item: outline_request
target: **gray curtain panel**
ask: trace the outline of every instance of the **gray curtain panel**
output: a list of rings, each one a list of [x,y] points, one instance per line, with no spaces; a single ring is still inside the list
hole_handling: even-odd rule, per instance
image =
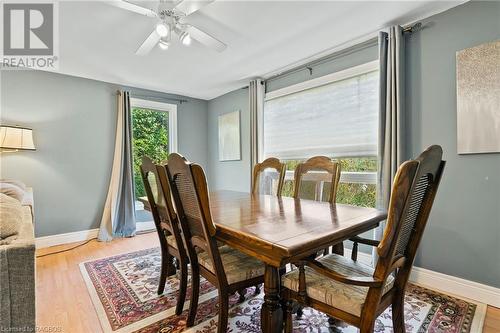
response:
[[[261,120],[263,113],[264,99],[265,89],[261,79],[252,80],[249,84],[249,100],[250,120],[251,154],[251,170],[253,170],[254,165],[259,162],[259,157],[262,152],[260,148],[262,144],[259,140],[259,133],[261,129]],[[251,187],[253,183],[253,172],[251,172]]]
[[[377,175],[377,208],[382,209],[387,209],[389,204],[391,190],[394,177],[398,168],[405,158],[405,113],[404,108],[405,102],[404,97],[405,83],[404,73],[405,69],[404,65],[405,51],[403,29],[399,26],[394,26],[389,28],[389,33],[384,32],[380,32],[379,39],[380,83],[379,89],[380,93],[379,100],[380,105],[379,112],[378,155],[379,161]],[[382,223],[380,227],[375,230],[375,235],[376,239],[382,239],[385,223]],[[376,251],[374,250],[374,259],[376,259]]]
[[[111,177],[110,183],[101,222],[98,239],[102,241],[109,241],[116,237],[127,237],[134,236],[136,232],[135,210],[132,165],[132,138],[131,115],[130,99],[129,92],[118,91],[118,96],[117,125],[116,129],[115,148]]]

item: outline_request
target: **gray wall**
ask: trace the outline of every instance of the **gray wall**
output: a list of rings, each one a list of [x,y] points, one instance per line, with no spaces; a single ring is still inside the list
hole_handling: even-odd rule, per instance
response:
[[[500,2],[485,2],[473,1],[424,20],[425,29],[407,38],[406,74],[407,78],[407,106],[408,158],[414,157],[431,144],[440,144],[444,149],[447,165],[436,201],[416,261],[417,266],[490,285],[500,288],[500,154],[456,155],[456,110],[455,55],[456,51],[500,38]],[[249,154],[244,153],[245,163],[217,162],[217,114],[240,108],[247,110],[247,91],[239,90],[209,101],[209,138],[211,181],[216,189],[249,189],[250,170],[248,160]],[[272,80],[267,86],[267,92],[312,78],[378,59],[377,47],[373,46],[336,59],[314,68],[312,77],[306,70]],[[249,139],[247,117],[244,112],[243,120],[243,145]]]
[[[251,170],[250,163],[250,126],[249,103],[248,89],[239,89],[209,101],[208,104],[208,135],[209,157],[209,181],[211,190],[218,190],[222,189],[249,192],[250,190],[250,174]],[[219,161],[218,148],[218,115],[234,111],[241,110],[241,149],[242,159],[239,161]]]
[[[34,188],[36,219],[36,237],[90,229],[98,227],[108,187],[114,149],[114,141],[116,122],[116,85],[80,78],[44,72],[24,71],[1,71],[1,123],[25,125],[34,129],[34,139],[38,151],[31,152],[5,153],[1,155],[1,178],[18,178]],[[188,102],[178,106],[178,143],[180,152],[207,166],[207,101],[188,99]],[[127,88],[133,93],[154,96],[161,98],[176,97],[167,94]]]
[[[408,146],[409,156],[415,156],[430,144],[440,144],[443,148],[447,164],[429,223],[420,248],[420,254],[416,261],[416,265],[436,271],[495,286],[500,288],[500,154],[457,155],[455,53],[460,50],[486,42],[500,39],[500,2],[477,2],[473,1],[422,21],[427,28],[407,39],[407,102],[409,139]]]

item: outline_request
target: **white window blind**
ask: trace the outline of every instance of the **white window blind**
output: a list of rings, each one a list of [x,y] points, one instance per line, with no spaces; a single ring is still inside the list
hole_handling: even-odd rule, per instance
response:
[[[274,156],[281,159],[302,159],[316,155],[323,155],[335,157],[377,156],[378,106],[378,69],[369,71],[348,78],[282,95],[273,92],[273,98],[267,98],[264,106],[263,125],[263,139],[264,157]]]

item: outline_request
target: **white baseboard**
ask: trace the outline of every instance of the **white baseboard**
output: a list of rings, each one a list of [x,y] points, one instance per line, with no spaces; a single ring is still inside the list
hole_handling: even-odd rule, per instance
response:
[[[483,284],[468,280],[414,266],[410,276],[410,281],[420,285],[426,286],[438,290],[461,297],[466,298],[497,307],[500,307],[500,288],[497,288]],[[358,251],[358,261],[368,265],[372,265],[372,255]],[[346,249],[344,254],[350,258],[351,250]]]
[[[37,249],[39,249],[59,245],[71,243],[85,241],[97,237],[99,229],[89,229],[91,230],[86,230],[55,235],[40,237],[35,238],[35,245]]]
[[[71,243],[85,241],[97,237],[99,229],[89,229],[91,230],[86,230],[55,235],[39,237],[35,238],[35,245],[37,249],[39,249],[53,246]],[[141,222],[136,224],[136,231],[138,232],[151,230],[155,230],[155,225],[153,221],[148,222]]]
[[[497,288],[483,284],[430,270],[414,266],[411,273],[410,278],[411,281],[429,287],[462,297],[478,301],[496,307],[500,307],[500,288]]]

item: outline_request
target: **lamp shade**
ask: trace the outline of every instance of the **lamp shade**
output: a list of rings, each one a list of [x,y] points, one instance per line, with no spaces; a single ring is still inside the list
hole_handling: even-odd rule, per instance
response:
[[[0,148],[14,149],[25,150],[34,150],[36,149],[33,141],[32,130],[33,129],[13,126],[0,125]]]

